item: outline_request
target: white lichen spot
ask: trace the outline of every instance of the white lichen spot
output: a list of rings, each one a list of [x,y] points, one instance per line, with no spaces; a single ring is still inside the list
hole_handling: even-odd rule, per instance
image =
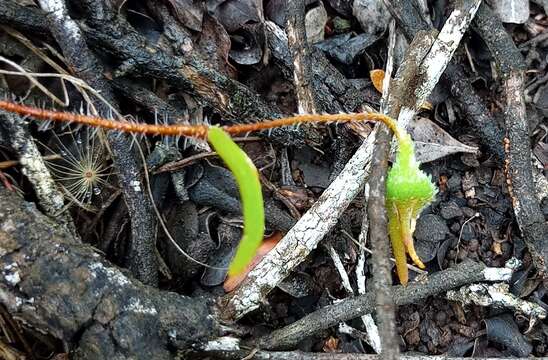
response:
[[[514,272],[518,270],[522,266],[522,262],[518,259],[514,257],[511,257],[505,264],[505,268],[507,268],[513,271]]]
[[[62,25],[64,29],[66,34],[72,38],[73,40],[78,41],[81,39],[81,34],[80,29],[75,21],[68,17],[66,8],[65,4],[63,0],[40,0],[40,4],[43,10],[47,11],[49,13]]]
[[[6,282],[10,284],[12,286],[16,286],[21,280],[21,278],[18,271],[18,267],[17,263],[12,263],[5,266],[3,272],[3,276]]]
[[[124,311],[142,314],[155,315],[157,315],[157,311],[154,307],[150,306],[151,307],[144,306],[138,298],[132,298],[124,309]]]
[[[16,227],[14,222],[12,219],[8,219],[2,223],[1,229],[5,232],[8,233],[10,233],[16,230]]]
[[[131,181],[130,185],[136,193],[137,192],[141,192],[141,185],[139,181],[138,180],[134,180],[132,181]]]
[[[98,273],[100,273],[108,278],[112,283],[116,284],[121,287],[129,285],[130,283],[126,276],[123,275],[122,272],[115,268],[105,267],[102,263],[98,262],[97,263],[93,263],[88,267],[91,271],[91,275],[95,278],[97,277]]]
[[[4,276],[7,282],[11,284],[13,286],[17,285],[21,280],[21,279],[18,272],[13,272],[15,273],[7,274]]]
[[[33,180],[33,184],[36,191],[45,202],[52,208],[59,209],[63,207],[63,197],[56,190],[56,186],[51,177],[50,174],[41,158],[40,154],[33,143],[28,142],[25,146],[27,152],[23,153],[19,160],[22,166],[22,170],[24,175]]]
[[[240,340],[237,338],[226,336],[227,337],[222,337],[215,340],[210,341],[204,345],[204,351],[235,351],[240,350],[239,344]]]
[[[511,277],[513,272],[511,269],[507,268],[498,268],[488,267],[483,270],[483,274],[486,281],[506,281],[510,280]]]

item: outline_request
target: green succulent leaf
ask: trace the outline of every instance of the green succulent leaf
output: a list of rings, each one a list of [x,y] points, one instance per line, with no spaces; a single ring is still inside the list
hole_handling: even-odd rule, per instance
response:
[[[237,275],[244,271],[247,266],[252,260],[263,239],[265,225],[263,199],[262,192],[257,169],[251,160],[247,155],[231,138],[226,132],[219,127],[211,127],[208,132],[208,141],[233,174],[238,185],[242,205],[242,209],[244,224],[243,235],[235,255],[229,267],[229,275]]]

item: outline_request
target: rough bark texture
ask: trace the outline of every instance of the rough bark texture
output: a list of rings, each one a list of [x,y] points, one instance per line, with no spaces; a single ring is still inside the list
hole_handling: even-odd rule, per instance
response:
[[[9,25],[24,31],[28,31],[32,33],[39,33],[48,36],[49,30],[44,20],[44,15],[42,10],[32,7],[23,7],[15,1],[11,0],[0,1],[0,23]]]
[[[533,259],[534,264],[543,277],[548,277],[548,224],[545,220],[538,200],[535,195],[535,188],[533,182],[531,156],[531,144],[523,94],[524,86],[524,75],[522,71],[513,71],[504,78],[504,85],[506,100],[505,120],[507,132],[505,143],[506,158],[505,163],[505,170],[509,192],[511,197],[514,211],[518,225]]]
[[[167,292],[162,292],[131,279],[122,271],[101,258],[91,247],[80,243],[51,220],[39,212],[32,203],[27,203],[16,195],[0,187],[0,270],[0,301],[14,317],[26,325],[48,333],[62,340],[73,352],[74,359],[171,359],[175,357],[174,348],[186,348],[205,340],[214,334],[216,328],[205,300],[197,298],[190,298]]]
[[[386,359],[381,355],[349,353],[324,353],[293,351],[282,352],[264,351],[255,352],[252,359],[257,360],[382,360]],[[405,360],[469,360],[472,358],[466,357],[446,357],[445,355],[439,356],[402,355],[398,357],[398,359]],[[242,359],[249,355],[251,351],[229,351],[221,352],[215,352],[215,356],[221,359],[231,360],[234,359]],[[520,360],[526,358],[484,358],[474,357],[473,360]]]
[[[22,171],[33,186],[36,195],[40,205],[47,215],[57,219],[58,222],[66,227],[72,234],[76,235],[76,230],[71,217],[65,210],[64,198],[62,193],[58,189],[46,165],[27,128],[27,124],[16,114],[7,113],[2,111],[0,114],[0,127],[3,131],[0,135],[11,148],[15,150],[22,166]]]
[[[387,127],[379,127],[376,136],[375,147],[371,162],[371,174],[369,184],[369,200],[367,206],[367,210],[369,221],[369,236],[373,252],[374,291],[375,295],[375,307],[382,316],[378,316],[379,328],[379,334],[381,338],[381,354],[385,359],[392,360],[397,359],[399,355],[399,347],[396,337],[397,332],[394,300],[391,297],[388,287],[392,280],[390,271],[391,267],[389,246],[390,242],[387,232],[388,219],[385,206],[386,178],[391,136]]]
[[[472,24],[474,30],[478,32],[487,45],[492,55],[496,62],[497,71],[502,74],[507,74],[516,69],[525,70],[526,67],[524,59],[511,37],[506,30],[499,18],[487,4],[482,3]]]
[[[296,0],[288,3],[286,29],[288,44],[293,61],[293,82],[295,87],[298,104],[298,113],[315,113],[317,109],[314,96],[312,89],[312,80],[309,51],[305,28],[305,0]]]

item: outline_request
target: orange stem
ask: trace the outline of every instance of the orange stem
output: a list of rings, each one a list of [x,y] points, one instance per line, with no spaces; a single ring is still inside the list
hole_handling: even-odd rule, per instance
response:
[[[18,114],[24,116],[31,116],[37,119],[61,122],[71,122],[96,127],[130,133],[138,133],[150,135],[185,136],[200,138],[206,138],[208,127],[205,125],[155,125],[125,121],[115,120],[109,120],[101,117],[77,114],[66,112],[60,112],[47,110],[0,100],[0,109]]]
[[[184,136],[207,139],[208,125],[157,125],[117,120],[111,120],[96,116],[84,115],[66,112],[51,111],[33,107],[0,100],[0,109],[24,116],[31,116],[37,119],[61,122],[70,122],[130,133],[138,133],[148,135]],[[401,132],[396,123],[393,119],[385,115],[377,113],[352,113],[350,114],[306,114],[271,120],[267,120],[254,123],[223,126],[223,130],[232,135],[244,134],[250,132],[261,131],[286,126],[290,126],[302,123],[318,123],[364,121],[382,122],[393,131],[397,138],[401,138]]]

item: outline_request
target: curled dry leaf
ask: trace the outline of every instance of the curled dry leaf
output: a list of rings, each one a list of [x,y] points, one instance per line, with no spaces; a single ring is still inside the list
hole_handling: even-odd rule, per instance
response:
[[[262,258],[272,250],[281,239],[283,235],[279,232],[275,232],[271,237],[265,238],[263,242],[257,251],[255,256],[250,264],[246,268],[244,271],[237,275],[232,276],[228,276],[224,283],[223,287],[226,292],[230,292],[237,288],[244,280],[249,272],[260,262]]]
[[[231,47],[231,40],[228,34],[222,25],[213,17],[206,13],[203,20],[203,24],[199,39],[197,43],[197,49],[202,55],[204,59],[208,59],[215,69],[227,76],[232,78],[236,78],[237,72],[235,68],[228,62],[228,58]]]
[[[478,148],[461,143],[450,135],[443,129],[429,119],[420,117],[422,118],[416,118],[409,125],[408,130],[414,140],[417,160],[422,163],[430,162],[448,155],[461,152],[475,154],[478,152]]]
[[[433,161],[448,155],[461,152],[475,154],[478,152],[478,148],[466,145],[455,139],[439,126],[427,118],[419,118],[413,120],[410,124],[408,130],[415,142],[415,152],[417,161],[421,163],[425,163]],[[348,127],[358,135],[366,139],[372,129],[367,124],[359,123],[349,123]],[[395,160],[395,149],[393,149],[391,160]]]
[[[230,33],[237,31],[245,24],[263,22],[262,2],[255,0],[233,0],[219,1],[209,0],[207,3],[208,12],[214,15],[226,29]]]
[[[235,33],[231,35],[232,46],[229,54],[231,59],[241,65],[251,65],[258,64],[263,58],[263,49],[265,46],[265,30],[262,23],[254,23],[252,24],[245,24]]]
[[[169,0],[169,2],[173,8],[174,14],[181,24],[192,30],[197,31],[202,31],[202,26],[204,11],[203,5],[201,1],[187,0]]]
[[[346,34],[336,35],[331,37],[316,44],[315,46],[323,51],[332,58],[343,64],[351,65],[359,59],[359,57],[365,53],[366,49],[376,42],[380,37],[367,34],[361,34],[354,36],[350,33],[344,33]]]

